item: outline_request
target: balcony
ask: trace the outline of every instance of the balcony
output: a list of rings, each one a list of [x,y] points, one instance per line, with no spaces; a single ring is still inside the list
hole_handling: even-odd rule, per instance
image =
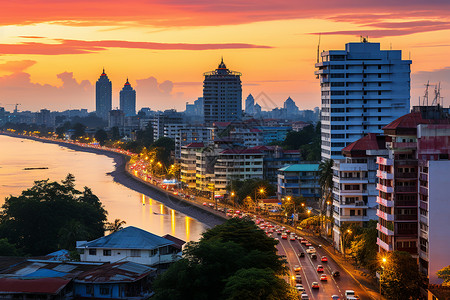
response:
[[[382,157],[377,157],[377,164],[389,166],[392,166],[393,164],[393,160],[391,159],[386,158]]]
[[[416,149],[417,147],[417,143],[415,142],[389,142],[388,144],[387,142],[387,147],[393,149]]]
[[[377,212],[376,215],[381,218],[387,221],[394,221],[394,215],[386,213],[378,209],[377,208]]]
[[[395,192],[398,193],[417,193],[417,187],[415,186],[396,186],[395,188]]]
[[[387,193],[393,193],[394,190],[393,187],[389,187],[381,184],[377,184],[377,190]]]
[[[428,181],[428,174],[424,173],[420,173],[419,178],[420,180],[424,181]]]
[[[396,221],[416,221],[418,220],[418,216],[416,215],[396,215],[395,218]]]
[[[395,206],[398,207],[417,207],[418,204],[417,201],[413,200],[396,200],[395,202]]]
[[[398,166],[416,166],[418,165],[418,161],[414,159],[396,159],[395,161],[395,165]]]
[[[388,200],[378,196],[377,197],[376,203],[377,203],[386,207],[394,207],[394,201]]]
[[[394,176],[392,175],[394,174],[388,173],[385,171],[377,170],[376,176],[379,178],[383,179],[387,179],[392,180]]]
[[[377,230],[385,234],[386,235],[393,236],[394,234],[395,233],[391,230],[390,230],[383,226],[379,223],[377,223]]]
[[[392,251],[393,249],[392,245],[390,245],[386,243],[379,238],[377,238],[377,245],[378,245],[386,251]]]
[[[428,188],[424,187],[420,186],[422,187],[419,187],[419,190],[420,194],[424,195],[428,195]]]

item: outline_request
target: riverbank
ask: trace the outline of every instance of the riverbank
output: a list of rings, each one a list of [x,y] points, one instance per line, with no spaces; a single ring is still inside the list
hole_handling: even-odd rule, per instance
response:
[[[51,143],[76,151],[81,151],[109,157],[114,160],[114,171],[108,173],[113,179],[116,182],[132,190],[145,195],[163,204],[168,207],[195,219],[211,228],[224,222],[225,218],[207,210],[200,206],[177,198],[158,188],[147,183],[143,183],[138,179],[130,175],[126,170],[126,164],[129,159],[127,155],[102,149],[84,147],[63,141],[55,140],[42,139],[35,137],[18,135],[0,132],[3,135],[16,138],[33,140],[44,143]]]

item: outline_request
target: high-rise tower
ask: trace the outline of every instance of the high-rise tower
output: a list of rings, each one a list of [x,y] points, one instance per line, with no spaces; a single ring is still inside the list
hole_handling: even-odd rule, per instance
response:
[[[125,116],[132,116],[136,115],[136,92],[131,86],[127,77],[127,80],[123,88],[120,92],[120,109],[124,112]]]
[[[333,50],[321,52],[321,61],[314,66],[319,69],[315,73],[320,79],[321,89],[322,111],[321,122],[322,151],[322,159],[344,159],[340,150],[369,133],[382,133],[382,127],[401,116],[407,114],[410,110],[410,60],[402,60],[401,50],[380,50],[380,43],[368,43],[366,38],[359,43],[350,43],[346,44],[345,50]]]
[[[242,74],[238,72],[231,71],[227,68],[222,59],[222,60],[217,69],[213,71],[204,73],[205,78],[203,87],[204,109],[204,123],[210,123],[217,122],[240,121],[242,117],[242,89],[240,77]]]
[[[252,94],[249,94],[245,101],[245,113],[249,115],[253,115],[255,114],[254,107],[254,96],[253,98]]]
[[[104,120],[108,120],[109,112],[112,108],[112,84],[105,72],[104,68],[103,71],[96,83],[96,114]]]

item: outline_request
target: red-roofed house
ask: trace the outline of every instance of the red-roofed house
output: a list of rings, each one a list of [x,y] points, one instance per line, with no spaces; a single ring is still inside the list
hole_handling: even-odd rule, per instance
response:
[[[385,136],[370,133],[342,149],[342,153],[345,159],[341,160],[335,160],[333,168],[333,204],[334,208],[333,213],[334,220],[333,237],[335,248],[341,251],[342,238],[341,233],[341,227],[345,224],[356,224],[363,227],[370,220],[378,220],[376,213],[377,203],[376,201],[378,193],[376,189],[377,177],[376,178],[377,170],[376,157],[382,156],[386,157],[388,153],[385,144],[386,139]]]

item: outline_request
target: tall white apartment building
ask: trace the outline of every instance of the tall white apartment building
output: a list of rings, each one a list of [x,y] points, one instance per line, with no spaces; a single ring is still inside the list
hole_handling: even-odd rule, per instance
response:
[[[322,107],[321,124],[322,144],[321,153],[322,159],[344,159],[340,150],[368,133],[382,133],[382,127],[387,124],[410,111],[410,68],[411,60],[402,60],[401,50],[380,50],[380,43],[370,43],[364,38],[361,43],[347,43],[344,50],[331,50],[322,52],[320,56],[321,61],[315,64],[318,70],[314,73],[320,78]]]

